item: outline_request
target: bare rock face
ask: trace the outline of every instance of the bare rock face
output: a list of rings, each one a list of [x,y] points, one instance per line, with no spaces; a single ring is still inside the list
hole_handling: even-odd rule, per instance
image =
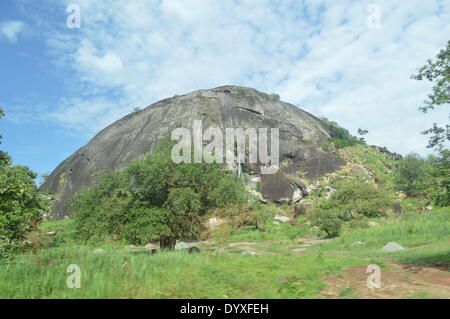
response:
[[[268,201],[282,203],[300,199],[307,194],[302,183],[306,180],[310,181],[337,170],[345,163],[333,154],[324,152],[319,149],[320,144],[328,141],[329,135],[319,119],[293,105],[275,99],[269,95],[250,88],[234,86],[225,86],[212,89],[196,91],[185,95],[168,98],[153,104],[140,111],[129,114],[101,131],[87,144],[61,163],[50,175],[41,187],[42,190],[49,191],[56,195],[50,219],[61,219],[70,215],[69,199],[80,190],[91,186],[101,174],[111,170],[123,169],[132,161],[149,152],[158,140],[176,128],[182,127],[192,129],[195,121],[201,120],[203,130],[212,127],[219,127],[224,133],[226,128],[269,128],[279,128],[279,172],[273,176],[260,174],[261,163],[242,164],[240,170],[249,174],[260,176],[262,181],[262,196]]]

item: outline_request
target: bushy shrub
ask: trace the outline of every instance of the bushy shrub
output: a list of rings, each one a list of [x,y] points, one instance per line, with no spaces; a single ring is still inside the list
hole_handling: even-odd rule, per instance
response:
[[[327,234],[329,238],[336,237],[340,235],[341,228],[343,221],[336,215],[334,211],[324,209],[318,206],[313,212],[310,216],[311,225],[316,226]]]
[[[348,229],[362,229],[370,227],[368,219],[366,217],[362,216],[363,217],[358,217],[346,223],[345,226]]]
[[[280,95],[278,94],[270,94],[270,98],[274,101],[280,101]]]
[[[339,126],[336,122],[328,120],[325,116],[320,118],[324,125],[326,129],[329,133],[331,138],[330,142],[331,141],[337,149],[339,149],[359,144],[366,144],[364,138],[358,138],[350,134],[348,130]]]
[[[323,200],[314,207],[308,215],[313,224],[326,232],[329,236],[338,234],[342,222],[351,220],[356,218],[362,220],[366,217],[375,217],[384,215],[391,203],[391,200],[388,193],[380,189],[369,183],[363,183],[352,180],[338,182],[335,186],[336,190],[332,194],[329,200]]]
[[[430,165],[426,180],[427,190],[427,194],[429,194],[434,204],[443,207],[450,206],[450,150],[444,150],[440,152],[439,157],[430,157],[429,160]]]
[[[158,240],[172,248],[177,238],[196,238],[202,231],[202,216],[211,209],[228,207],[237,204],[246,202],[246,193],[245,188],[237,176],[226,170],[219,164],[195,163],[174,163],[171,158],[171,143],[164,139],[159,145],[155,147],[155,152],[131,163],[125,170],[108,174],[99,179],[95,186],[81,192],[74,197],[72,210],[76,223],[77,237],[86,240],[92,240],[108,238],[114,240],[126,240],[136,245]]]
[[[326,208],[332,209],[338,212],[339,217],[345,220],[350,220],[353,216],[351,215],[362,215],[368,217],[377,217],[385,214],[385,212],[391,203],[391,200],[387,192],[375,186],[374,184],[349,180],[340,182],[335,185],[336,189],[332,194],[330,200],[323,202],[322,206]]]
[[[11,166],[12,161],[11,158],[7,153],[0,151],[0,256],[9,254],[19,246],[29,232],[35,228],[42,219],[43,215],[48,208],[47,202],[42,199],[42,194],[40,194],[35,183],[37,174],[31,171],[28,167],[22,166]],[[3,111],[0,108],[0,117],[4,115]]]
[[[417,154],[409,154],[398,163],[395,169],[394,180],[397,189],[403,192],[409,196],[413,196],[418,195],[424,191],[424,180],[426,172],[426,162]]]
[[[259,229],[263,229],[266,222],[274,216],[276,212],[276,208],[272,205],[256,204],[239,204],[228,207],[219,209],[211,210],[211,216],[218,217],[222,219],[225,219],[230,226],[235,229],[241,228],[245,226],[253,226]]]

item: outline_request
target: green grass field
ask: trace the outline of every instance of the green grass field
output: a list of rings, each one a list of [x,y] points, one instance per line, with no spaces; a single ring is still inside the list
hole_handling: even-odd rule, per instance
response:
[[[308,228],[299,221],[300,226],[282,225],[274,226],[265,232],[249,229],[235,230],[228,234],[213,235],[209,245],[203,244],[201,253],[190,255],[183,251],[163,252],[153,255],[144,250],[133,250],[125,248],[126,242],[77,243],[73,239],[73,225],[71,220],[44,223],[41,231],[62,230],[59,234],[36,254],[29,252],[0,264],[0,298],[317,298],[319,292],[327,285],[320,279],[327,275],[337,275],[342,270],[352,266],[376,263],[382,266],[390,262],[426,264],[438,261],[450,261],[450,212],[448,208],[422,214],[409,214],[393,219],[377,219],[379,226],[370,228],[345,230],[340,238],[308,247],[301,253],[292,252],[294,248],[303,246],[298,237],[309,236]],[[66,268],[72,264],[78,265],[81,270],[81,289],[68,288],[66,282],[69,275]],[[392,240],[409,249],[404,251],[389,253],[380,252],[381,247]],[[250,242],[242,244],[251,248],[257,255],[243,255],[237,247],[230,248],[229,243]],[[342,290],[342,297],[351,297],[354,293],[346,288]],[[106,253],[94,254],[94,249],[103,248]],[[216,254],[211,253],[221,247],[224,252]],[[352,245],[356,240],[364,243],[359,245]],[[424,293],[413,297],[428,296]]]

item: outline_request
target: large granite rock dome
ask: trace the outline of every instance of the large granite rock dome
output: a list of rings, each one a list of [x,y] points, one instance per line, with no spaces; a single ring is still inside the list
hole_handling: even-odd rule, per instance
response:
[[[40,189],[51,192],[56,195],[50,219],[62,219],[70,214],[69,199],[80,190],[91,186],[100,175],[110,170],[117,170],[126,167],[128,163],[149,152],[156,141],[178,127],[192,128],[194,121],[202,119],[203,128],[218,127],[225,131],[225,128],[279,128],[280,144],[280,170],[274,175],[260,175],[259,164],[243,164],[242,170],[262,180],[261,194],[264,200],[279,203],[297,200],[306,195],[304,180],[314,180],[325,174],[338,170],[344,163],[334,155],[320,150],[320,145],[327,142],[329,136],[322,123],[319,119],[293,105],[278,100],[272,96],[250,88],[234,86],[224,86],[212,89],[196,91],[188,94],[165,99],[124,117],[101,131],[86,145],[78,150],[59,165],[46,180]]]

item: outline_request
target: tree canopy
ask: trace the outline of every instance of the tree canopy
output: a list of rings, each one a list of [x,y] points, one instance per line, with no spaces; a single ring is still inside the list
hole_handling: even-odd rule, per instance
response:
[[[0,150],[0,256],[5,255],[5,251],[10,251],[12,247],[16,247],[25,237],[28,232],[32,230],[34,226],[41,221],[44,212],[47,208],[46,200],[44,201],[35,184],[36,173],[32,172],[27,166],[12,166],[12,158],[6,153]],[[3,111],[0,107],[0,118],[5,115]]]
[[[445,49],[440,50],[435,60],[429,59],[426,64],[419,69],[417,74],[412,76],[413,79],[421,81],[425,79],[434,83],[432,90],[432,93],[428,94],[428,99],[424,101],[423,105],[418,108],[425,113],[441,105],[448,104],[450,103],[450,40],[449,40]],[[450,141],[450,125],[445,125],[445,127],[439,126],[435,123],[434,123],[432,128],[423,131],[423,134],[430,134],[430,137],[428,147],[431,148],[437,147],[440,151],[443,149],[446,142]]]
[[[80,193],[73,198],[73,215],[76,221],[78,238],[87,240],[92,239],[109,238],[129,241],[134,244],[142,244],[159,240],[163,247],[172,248],[176,239],[181,238],[196,238],[201,233],[203,226],[201,217],[211,209],[222,208],[247,201],[245,188],[237,176],[223,169],[221,165],[213,163],[174,163],[171,157],[170,143],[163,141],[156,147],[154,152],[142,158],[131,163],[125,170],[117,172],[111,172],[101,177],[95,186]]]

